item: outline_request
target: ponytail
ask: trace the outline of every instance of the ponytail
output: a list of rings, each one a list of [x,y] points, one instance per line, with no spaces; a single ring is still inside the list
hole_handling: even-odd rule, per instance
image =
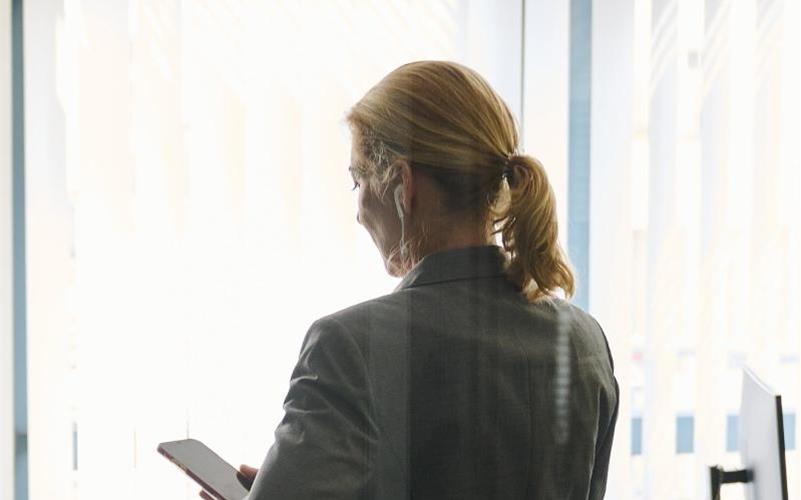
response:
[[[543,166],[538,160],[526,155],[515,155],[510,157],[504,174],[509,185],[509,195],[508,204],[495,222],[502,224],[494,233],[501,233],[503,246],[511,259],[506,274],[521,290],[530,302],[553,294],[556,289],[562,289],[568,298],[575,293],[575,280],[573,272],[558,241],[558,230],[555,197]]]

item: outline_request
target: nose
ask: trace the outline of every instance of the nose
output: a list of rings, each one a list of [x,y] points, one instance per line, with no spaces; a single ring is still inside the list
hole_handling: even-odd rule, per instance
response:
[[[359,213],[360,212],[357,212],[356,217],[357,223],[361,224]]]

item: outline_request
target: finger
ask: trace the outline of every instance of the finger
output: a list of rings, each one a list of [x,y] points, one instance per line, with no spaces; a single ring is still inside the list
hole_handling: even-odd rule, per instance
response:
[[[248,490],[250,490],[254,481],[255,476],[247,476],[241,472],[237,472],[236,475],[240,483],[244,487]]]
[[[241,473],[247,476],[255,477],[256,476],[258,472],[258,468],[255,468],[247,465],[241,464],[243,465],[240,465],[239,469]]]

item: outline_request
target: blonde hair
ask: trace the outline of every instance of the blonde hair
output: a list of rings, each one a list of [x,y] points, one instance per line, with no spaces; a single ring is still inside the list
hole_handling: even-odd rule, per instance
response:
[[[507,275],[531,301],[553,295],[556,289],[562,289],[568,297],[574,293],[575,279],[568,261],[558,241],[558,228],[554,194],[542,164],[530,156],[519,154],[519,139],[516,122],[507,105],[478,73],[460,64],[442,61],[420,61],[401,66],[386,76],[352,107],[346,117],[358,150],[367,161],[354,166],[360,175],[371,180],[370,186],[385,193],[394,174],[390,167],[396,159],[403,158],[412,166],[423,170],[437,181],[444,194],[443,204],[448,212],[471,216],[493,226],[492,235],[501,233],[503,248],[508,258]]]

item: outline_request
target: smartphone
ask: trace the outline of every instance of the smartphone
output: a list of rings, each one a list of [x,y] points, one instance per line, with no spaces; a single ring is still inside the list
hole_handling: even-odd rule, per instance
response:
[[[165,442],[158,445],[157,451],[184,471],[191,478],[195,481],[208,493],[218,500],[243,500],[249,492],[239,480],[236,469],[220,457],[200,441],[193,439],[186,439],[177,441]]]

